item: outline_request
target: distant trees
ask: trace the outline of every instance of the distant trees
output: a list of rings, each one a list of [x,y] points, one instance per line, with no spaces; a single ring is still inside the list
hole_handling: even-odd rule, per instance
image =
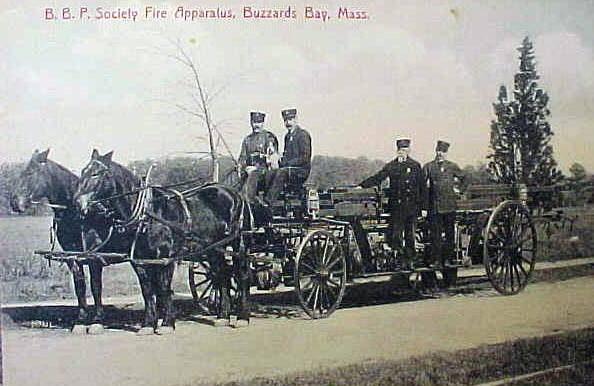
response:
[[[553,149],[550,142],[554,134],[547,120],[550,113],[547,107],[549,98],[546,92],[539,87],[537,81],[539,77],[536,70],[536,62],[532,43],[527,36],[518,49],[520,56],[519,70],[514,77],[514,84],[513,97],[509,96],[504,85],[500,87],[497,102],[493,103],[495,118],[491,124],[491,130],[489,164],[489,171],[497,182],[504,183],[520,182],[531,186],[535,185],[544,186],[552,185],[560,181],[562,176],[553,157]]]
[[[349,158],[326,156],[317,155],[313,157],[311,173],[308,182],[319,189],[326,189],[331,187],[353,185],[357,185],[365,178],[376,172],[384,166],[385,162],[377,160],[370,160],[364,157],[359,157],[355,159]]]
[[[478,163],[476,166],[468,165],[461,169],[464,175],[464,184],[463,189],[470,185],[484,184],[488,184],[493,182],[492,177],[489,171],[488,165],[484,163]]]
[[[162,185],[175,184],[182,182],[193,180],[197,180],[206,183],[212,179],[212,164],[210,160],[205,158],[199,159],[191,157],[177,157],[154,161],[150,159],[129,162],[128,166],[136,175],[144,177],[152,163],[154,166],[150,176],[150,183]],[[221,177],[228,175],[235,177],[237,173],[230,173],[234,166],[234,160],[229,157],[222,156],[218,160],[221,172]],[[231,184],[235,181],[232,177],[232,180],[222,181]]]

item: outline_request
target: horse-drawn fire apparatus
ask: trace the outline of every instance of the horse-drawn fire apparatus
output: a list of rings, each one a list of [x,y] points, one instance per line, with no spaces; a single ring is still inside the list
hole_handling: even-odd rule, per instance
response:
[[[239,292],[236,277],[226,286],[221,286],[220,271],[238,260],[246,261],[251,285],[263,290],[272,289],[280,285],[293,288],[304,311],[313,318],[326,318],[339,307],[348,283],[355,278],[384,275],[400,275],[406,277],[427,273],[439,272],[448,286],[455,283],[458,269],[471,263],[483,263],[489,281],[497,291],[505,295],[515,294],[526,286],[533,271],[537,254],[537,232],[527,204],[532,192],[521,185],[493,185],[471,186],[466,190],[464,199],[459,201],[456,225],[456,260],[444,266],[403,270],[399,263],[401,256],[389,247],[385,236],[389,221],[387,206],[388,191],[375,189],[347,188],[319,191],[301,186],[286,188],[279,201],[272,204],[272,214],[259,219],[253,208],[240,207],[235,222],[215,243],[198,248],[192,245],[200,235],[190,232],[192,217],[189,208],[193,200],[213,189],[211,184],[179,190],[175,187],[152,186],[148,175],[139,189],[93,201],[106,208],[113,199],[132,194],[136,197],[129,217],[114,223],[105,239],[122,229],[133,228],[130,253],[107,253],[101,251],[101,243],[90,250],[74,252],[35,251],[49,260],[85,262],[98,261],[105,265],[127,261],[137,264],[162,265],[175,261],[189,261],[189,285],[195,301],[209,312],[217,313],[222,298]],[[150,222],[161,224],[183,234],[184,245],[167,258],[157,257],[139,260],[135,257],[136,239]],[[156,195],[176,204],[183,217],[177,222],[160,217],[153,209],[153,202]],[[425,221],[421,218],[418,227],[416,248],[421,257],[429,247]],[[207,255],[216,249],[227,263],[219,264]]]

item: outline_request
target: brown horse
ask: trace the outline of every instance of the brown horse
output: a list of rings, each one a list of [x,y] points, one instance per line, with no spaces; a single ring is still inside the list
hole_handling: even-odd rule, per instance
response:
[[[23,213],[32,205],[47,200],[49,206],[54,210],[54,227],[58,243],[64,251],[83,251],[83,242],[81,234],[82,223],[77,209],[74,204],[73,198],[78,184],[78,177],[66,168],[48,159],[49,148],[42,152],[35,151],[19,178],[16,194],[11,199],[12,210],[18,213]],[[79,312],[73,327],[74,332],[86,332],[85,324],[91,324],[90,332],[100,332],[102,315],[101,300],[101,264],[89,264],[91,288],[94,300],[94,311],[91,316],[86,299],[86,286],[83,265],[73,259],[66,263],[72,273],[75,291],[77,297]]]

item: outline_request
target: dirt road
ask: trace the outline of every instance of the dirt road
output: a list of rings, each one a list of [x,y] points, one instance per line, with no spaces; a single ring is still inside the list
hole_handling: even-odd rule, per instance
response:
[[[64,330],[8,329],[4,335],[4,365],[6,385],[63,385],[74,384],[97,385],[182,385],[197,381],[219,381],[281,374],[295,371],[355,363],[373,359],[396,359],[441,350],[456,350],[523,337],[538,336],[557,331],[594,326],[594,277],[590,276],[554,283],[535,283],[518,296],[506,297],[488,293],[481,297],[456,296],[449,298],[396,303],[338,310],[331,318],[324,320],[310,320],[278,318],[254,318],[248,329],[216,328],[190,321],[179,322],[175,335],[140,337],[131,332],[113,330],[99,336],[74,336]]]

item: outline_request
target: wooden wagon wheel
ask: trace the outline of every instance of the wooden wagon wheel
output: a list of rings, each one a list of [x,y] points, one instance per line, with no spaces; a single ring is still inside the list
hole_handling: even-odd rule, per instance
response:
[[[295,290],[301,305],[307,314],[314,319],[327,317],[334,312],[342,300],[346,288],[347,276],[347,263],[345,254],[339,239],[330,232],[323,230],[312,230],[303,240],[299,247],[295,261],[294,279],[295,283]]]
[[[484,263],[487,275],[494,288],[503,295],[510,295],[518,293],[527,285],[534,268],[537,251],[537,236],[535,226],[526,207],[519,201],[505,201],[498,205],[491,215],[484,231],[484,242],[483,253]]]
[[[210,315],[216,315],[221,305],[221,293],[220,289],[216,284],[216,280],[217,270],[207,261],[202,261],[198,262],[189,262],[188,276],[189,286],[194,300],[199,308],[204,312]],[[230,292],[232,304],[236,304],[234,300],[238,297],[238,287],[235,278],[231,280]]]

